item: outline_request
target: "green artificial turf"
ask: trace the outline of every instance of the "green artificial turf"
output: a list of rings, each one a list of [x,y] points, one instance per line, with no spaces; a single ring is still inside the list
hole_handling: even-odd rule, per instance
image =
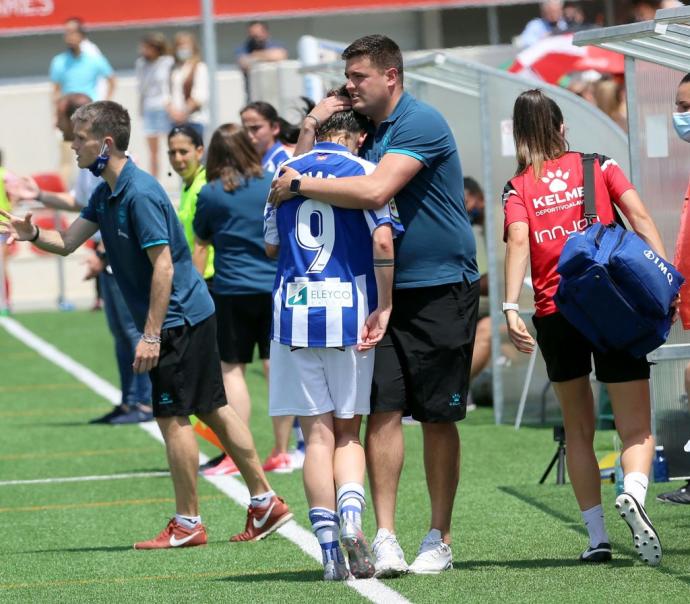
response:
[[[127,479],[49,484],[0,486],[0,526],[4,527],[0,555],[0,602],[271,602],[364,601],[361,595],[343,585],[322,583],[319,565],[281,535],[253,544],[228,544],[227,537],[243,528],[246,511],[202,479],[199,484],[202,516],[209,532],[209,547],[148,552],[132,551],[131,543],[157,534],[174,511],[171,485],[168,477],[136,477]],[[453,538],[454,570],[435,577],[405,577],[385,583],[413,602],[591,602],[633,599],[638,602],[685,601],[690,590],[689,509],[654,502],[654,495],[678,484],[652,484],[647,506],[661,537],[665,555],[661,567],[651,569],[634,560],[628,527],[615,515],[613,486],[605,484],[603,493],[610,535],[614,546],[614,562],[601,566],[583,566],[576,558],[586,545],[586,534],[570,487],[536,483],[555,450],[550,428],[514,428],[494,425],[491,410],[479,409],[460,425],[463,444],[461,485],[454,512]],[[111,406],[65,372],[30,350],[0,328],[0,481],[166,471],[164,447],[137,426],[95,426],[85,423]],[[118,385],[111,340],[102,313],[29,313],[15,317],[25,326],[107,380]],[[406,458],[398,504],[398,537],[411,562],[428,525],[428,503],[422,463],[420,426],[405,426]],[[272,430],[267,414],[267,389],[259,364],[247,370],[253,401],[252,429],[261,458],[266,456],[272,447]],[[300,472],[269,476],[274,489],[289,502],[300,525],[309,528]],[[612,432],[597,435],[597,449],[601,453],[611,449]],[[370,506],[365,519],[366,533],[374,535],[373,513]],[[203,441],[200,448],[211,457],[217,450]]]

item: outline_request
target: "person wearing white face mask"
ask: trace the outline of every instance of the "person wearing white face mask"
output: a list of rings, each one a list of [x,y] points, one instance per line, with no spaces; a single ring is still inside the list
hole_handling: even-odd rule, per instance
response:
[[[203,138],[203,132],[209,121],[209,77],[207,65],[201,60],[201,54],[196,37],[190,32],[179,32],[175,35],[174,42],[175,63],[172,69],[170,78],[171,98],[167,110],[173,125],[187,123],[196,129]]]
[[[676,111],[672,114],[673,126],[678,136],[684,141],[690,143],[690,72],[682,78],[677,89],[675,103]],[[690,255],[686,252],[690,244],[690,182],[684,200],[680,228],[677,239],[674,262],[679,271],[685,275],[690,275]],[[690,479],[685,485],[676,490],[658,495],[656,499],[662,502],[689,505],[690,501]],[[690,288],[687,284],[680,289],[681,300],[678,306],[680,317],[685,330],[690,329]],[[690,363],[687,364],[684,374],[685,393],[684,397],[688,402],[688,393],[690,393]],[[689,448],[690,440],[685,447],[686,452]]]

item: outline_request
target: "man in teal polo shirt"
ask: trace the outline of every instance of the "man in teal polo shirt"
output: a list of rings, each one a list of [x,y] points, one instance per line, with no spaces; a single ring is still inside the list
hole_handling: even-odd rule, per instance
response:
[[[151,540],[135,543],[135,549],[156,549],[204,545],[207,541],[206,530],[199,515],[197,491],[198,446],[188,416],[194,414],[210,426],[237,464],[247,484],[251,498],[245,531],[232,537],[232,541],[259,540],[293,517],[286,504],[273,493],[265,477],[248,428],[226,402],[216,341],[214,305],[202,278],[194,268],[182,227],[166,194],[155,178],[138,168],[125,154],[130,139],[130,117],[123,107],[111,101],[102,101],[81,106],[72,117],[75,138],[72,144],[79,168],[86,168],[104,180],[94,191],[87,206],[65,232],[42,231],[32,223],[31,213],[22,218],[0,211],[10,222],[0,224],[0,234],[9,233],[12,239],[30,241],[43,250],[62,255],[72,253],[99,229],[102,237],[115,278],[136,325],[143,335],[136,348],[133,368],[136,373],[149,372],[153,389],[153,412],[165,442],[176,498],[176,513],[162,532]]]
[[[404,452],[401,417],[406,411],[423,424],[425,470],[431,502],[431,526],[409,571],[420,574],[434,574],[452,568],[450,525],[453,505],[459,479],[460,438],[455,423],[465,417],[473,343],[475,334],[479,294],[479,278],[474,237],[464,204],[462,171],[454,137],[441,113],[404,92],[402,55],[396,43],[383,35],[370,35],[356,40],[344,51],[346,84],[353,108],[370,118],[372,128],[362,150],[363,157],[378,164],[372,175],[337,179],[302,177],[287,167],[275,183],[271,198],[277,202],[296,194],[348,208],[380,208],[394,197],[405,232],[397,238],[393,307],[387,335],[377,348],[367,440],[368,470],[379,531],[372,545],[377,558],[377,576],[395,576],[409,569],[395,537],[395,505]],[[342,98],[324,100],[305,118],[297,153],[305,152],[320,124],[335,111],[348,108],[351,103]]]

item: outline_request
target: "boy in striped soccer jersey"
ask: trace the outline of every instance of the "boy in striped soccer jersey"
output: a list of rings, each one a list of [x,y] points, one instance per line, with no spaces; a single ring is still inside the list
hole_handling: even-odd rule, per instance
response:
[[[266,205],[265,236],[267,254],[278,257],[278,268],[274,290],[274,315],[270,357],[271,363],[269,407],[271,415],[299,415],[307,444],[304,468],[304,480],[312,526],[322,548],[325,580],[345,580],[349,575],[339,541],[347,551],[350,572],[358,579],[374,576],[374,560],[362,530],[365,459],[359,436],[362,415],[369,415],[375,346],[384,335],[390,314],[393,273],[393,234],[403,231],[392,203],[377,211],[338,208],[297,195],[276,208]],[[320,126],[318,140],[312,151],[285,162],[302,175],[330,178],[370,174],[376,166],[354,155],[366,136],[366,119],[350,110],[336,114]],[[294,179],[293,188],[298,193],[299,179]]]

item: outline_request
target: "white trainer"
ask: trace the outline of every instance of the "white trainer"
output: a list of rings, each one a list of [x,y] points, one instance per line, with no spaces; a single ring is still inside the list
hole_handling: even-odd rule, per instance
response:
[[[452,568],[452,552],[450,547],[442,541],[441,534],[438,529],[432,529],[423,540],[415,560],[409,567],[409,572],[413,574],[438,574],[444,571]]]
[[[394,534],[390,533],[387,529],[379,529],[372,544],[372,549],[376,559],[375,564],[375,578],[390,578],[397,577],[408,572],[408,566],[405,560],[403,552]]]

